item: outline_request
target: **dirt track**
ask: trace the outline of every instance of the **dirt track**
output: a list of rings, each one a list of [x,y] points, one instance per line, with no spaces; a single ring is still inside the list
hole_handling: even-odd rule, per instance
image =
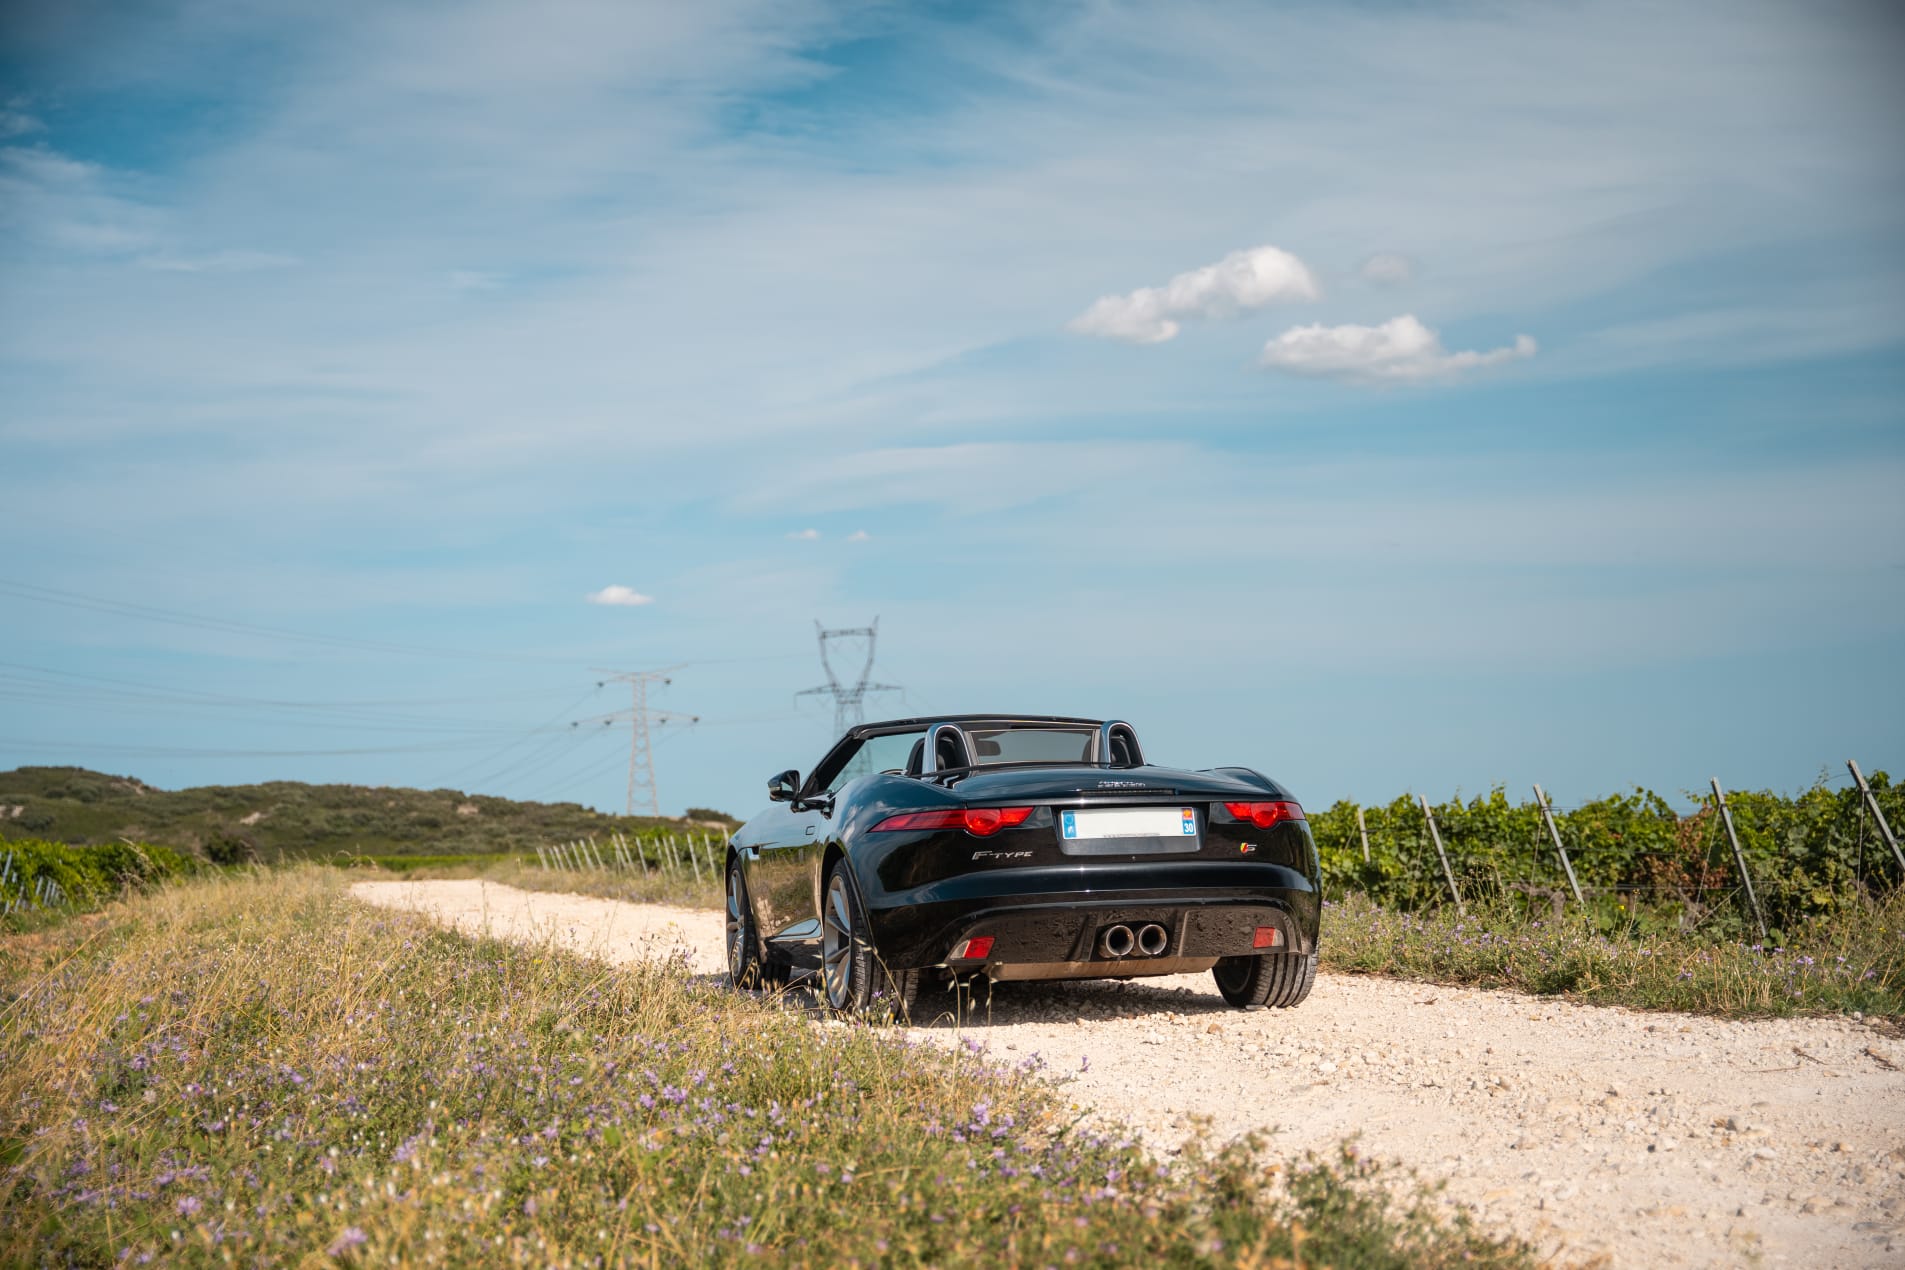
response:
[[[1905,1046],[1862,1024],[1837,1018],[1745,1023],[1571,1005],[1546,999],[1356,977],[1320,976],[1312,999],[1296,1011],[1243,1014],[1226,1008],[1206,974],[1123,984],[1002,985],[979,1020],[925,1029],[936,1040],[975,1039],[1007,1062],[1038,1054],[1075,1103],[1133,1126],[1166,1151],[1202,1116],[1223,1135],[1271,1129],[1274,1149],[1296,1155],[1358,1136],[1361,1150],[1449,1181],[1449,1196],[1479,1211],[1487,1227],[1514,1231],[1570,1261],[1605,1254],[1617,1265],[1692,1264],[1899,1265],[1905,1253]],[[611,960],[680,953],[700,975],[724,969],[719,913],[527,891],[476,881],[360,882],[352,894],[374,904],[425,911],[466,932],[560,943]]]

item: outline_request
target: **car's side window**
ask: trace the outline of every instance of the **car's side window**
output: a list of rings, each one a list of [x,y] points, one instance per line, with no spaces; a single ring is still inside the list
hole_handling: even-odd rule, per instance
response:
[[[904,770],[908,756],[915,742],[924,735],[920,730],[872,737],[849,748],[839,748],[827,756],[815,773],[815,788],[827,794],[834,794],[851,781],[876,772]]]

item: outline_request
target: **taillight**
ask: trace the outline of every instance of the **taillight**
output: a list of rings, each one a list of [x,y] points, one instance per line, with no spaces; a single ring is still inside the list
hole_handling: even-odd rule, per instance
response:
[[[958,829],[979,837],[989,837],[1002,829],[1021,826],[1031,815],[1035,808],[1028,807],[945,809],[902,813],[887,818],[873,826],[872,832],[916,831]]]
[[[1253,948],[1257,949],[1272,948],[1282,946],[1283,942],[1283,937],[1281,929],[1275,926],[1260,926],[1255,929],[1253,940]]]
[[[990,936],[982,936],[963,940],[954,947],[948,957],[948,961],[975,960],[982,960],[989,956],[995,940]]]
[[[1225,802],[1224,806],[1236,819],[1247,821],[1259,828],[1266,829],[1284,821],[1305,819],[1302,808],[1295,802],[1286,800],[1267,802]]]

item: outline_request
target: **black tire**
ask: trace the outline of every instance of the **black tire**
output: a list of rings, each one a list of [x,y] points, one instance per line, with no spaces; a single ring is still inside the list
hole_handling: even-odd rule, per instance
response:
[[[734,989],[751,991],[762,986],[765,979],[756,924],[749,900],[740,858],[736,856],[729,863],[726,886],[726,944],[729,983]]]
[[[837,863],[828,873],[822,901],[822,963],[819,988],[822,1001],[837,1014],[911,1022],[917,1017],[922,989],[928,977],[921,969],[890,971],[877,958],[857,895],[843,863]]]
[[[1316,970],[1316,954],[1279,953],[1222,958],[1212,970],[1220,993],[1231,1006],[1248,1010],[1266,1008],[1291,1008],[1305,1000],[1313,987]]]

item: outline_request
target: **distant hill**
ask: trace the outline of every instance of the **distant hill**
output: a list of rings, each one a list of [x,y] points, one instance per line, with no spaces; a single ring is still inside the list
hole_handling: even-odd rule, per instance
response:
[[[71,767],[23,767],[0,775],[0,838],[41,838],[77,844],[110,842],[125,838],[200,850],[215,842],[241,839],[263,860],[358,853],[367,855],[452,854],[533,850],[538,845],[583,838],[687,828],[690,821],[609,815],[571,803],[524,802],[457,791],[279,782],[242,786],[205,786],[167,792],[135,779]],[[694,808],[695,824],[719,818],[721,814]]]

